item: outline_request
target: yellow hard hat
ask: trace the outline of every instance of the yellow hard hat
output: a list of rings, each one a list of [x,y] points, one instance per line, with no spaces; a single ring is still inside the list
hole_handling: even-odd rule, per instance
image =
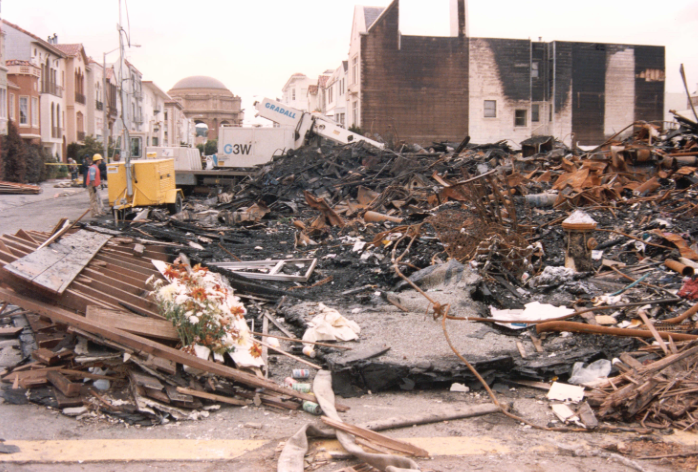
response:
[[[96,161],[103,160],[103,157],[98,153],[96,154],[94,154],[92,160],[93,158],[93,162]]]

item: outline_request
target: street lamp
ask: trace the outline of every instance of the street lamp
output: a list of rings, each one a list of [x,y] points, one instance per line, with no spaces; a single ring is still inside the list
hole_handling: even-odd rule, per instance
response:
[[[106,99],[103,105],[103,112],[104,116],[103,121],[103,147],[104,157],[107,163],[110,162],[108,154],[108,115],[104,112],[106,109]],[[120,49],[120,46],[110,51],[103,53],[103,91],[105,100],[107,96],[106,56]],[[140,48],[142,45],[133,44],[132,47]]]

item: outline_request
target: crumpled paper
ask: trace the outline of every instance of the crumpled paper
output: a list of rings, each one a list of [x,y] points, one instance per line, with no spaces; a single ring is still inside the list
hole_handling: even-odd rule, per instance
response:
[[[349,320],[344,317],[336,310],[321,303],[319,305],[320,313],[313,318],[309,323],[309,327],[303,335],[303,341],[315,342],[320,341],[349,341],[357,339],[361,330],[359,326],[356,322]]]

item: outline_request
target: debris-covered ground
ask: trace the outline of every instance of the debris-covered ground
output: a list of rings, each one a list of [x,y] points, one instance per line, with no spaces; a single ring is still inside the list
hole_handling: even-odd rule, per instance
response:
[[[339,431],[337,412],[347,410],[341,399],[385,391],[464,391],[490,398],[493,409],[529,426],[560,431],[634,431],[641,435],[678,430],[694,431],[698,423],[697,330],[693,318],[698,309],[696,218],[698,125],[681,117],[679,125],[666,131],[640,122],[626,140],[612,140],[590,151],[570,150],[550,137],[535,137],[516,149],[507,144],[436,143],[428,150],[409,145],[393,151],[363,145],[307,147],[278,158],[230,188],[193,189],[182,212],[172,217],[158,210],[145,211],[118,228],[108,221],[85,223],[60,222],[52,233],[25,231],[0,237],[2,334],[12,338],[2,343],[2,395],[6,402],[37,402],[83,419],[105,416],[113,421],[147,425],[202,418],[221,405],[253,405],[325,415],[324,423]],[[499,394],[521,388],[545,393],[555,419],[545,422],[527,419],[524,412],[509,411]],[[385,450],[421,457],[422,451],[372,436],[347,423],[347,432]],[[638,458],[635,445],[616,445],[611,454]],[[686,453],[657,446],[656,456],[686,457]],[[360,460],[377,465],[376,458],[355,453]],[[341,443],[351,452],[358,445]]]

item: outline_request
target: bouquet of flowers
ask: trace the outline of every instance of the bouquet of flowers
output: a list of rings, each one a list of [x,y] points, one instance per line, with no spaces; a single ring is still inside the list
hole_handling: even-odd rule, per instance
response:
[[[183,351],[207,360],[212,356],[216,360],[223,361],[226,353],[231,357],[238,367],[260,367],[264,364],[261,358],[261,347],[253,340],[244,318],[246,310],[239,298],[234,296],[232,287],[218,274],[211,272],[207,268],[197,265],[192,268],[177,262],[170,264],[154,261],[156,266],[169,283],[153,277],[147,282],[154,289],[151,293],[157,301],[163,315],[172,322],[180,337]]]

